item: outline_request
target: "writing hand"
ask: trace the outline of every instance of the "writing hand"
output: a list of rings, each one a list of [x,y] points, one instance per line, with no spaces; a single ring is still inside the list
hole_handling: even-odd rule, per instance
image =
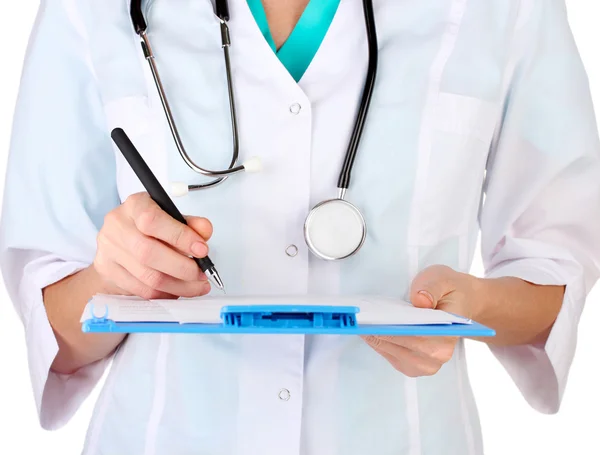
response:
[[[93,266],[101,277],[109,293],[116,294],[134,295],[149,299],[187,297],[206,295],[210,290],[210,285],[205,275],[190,256],[201,258],[208,254],[207,240],[212,236],[212,225],[208,219],[197,217],[186,217],[188,225],[178,222],[161,209],[146,192],[132,195],[122,204],[107,215],[97,238],[98,247]]]

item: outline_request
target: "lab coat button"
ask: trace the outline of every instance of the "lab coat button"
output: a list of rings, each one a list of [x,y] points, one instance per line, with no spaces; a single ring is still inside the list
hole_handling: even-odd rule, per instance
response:
[[[285,251],[288,256],[290,257],[294,257],[298,254],[298,250],[299,251],[297,246],[292,244],[287,247]]]
[[[279,399],[282,401],[289,401],[291,397],[290,391],[287,389],[281,389],[279,392]]]
[[[301,105],[297,103],[290,105],[290,112],[295,115],[299,114],[299,113],[301,110]]]

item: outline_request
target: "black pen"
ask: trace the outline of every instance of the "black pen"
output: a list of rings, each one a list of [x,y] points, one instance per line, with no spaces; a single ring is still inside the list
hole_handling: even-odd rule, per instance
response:
[[[187,225],[187,222],[168,195],[139,153],[125,132],[120,128],[115,128],[110,135],[152,199],[156,202],[159,207],[176,220]],[[208,256],[201,258],[193,258],[201,269],[211,281],[214,284],[220,289],[225,291],[223,283],[214,265]]]

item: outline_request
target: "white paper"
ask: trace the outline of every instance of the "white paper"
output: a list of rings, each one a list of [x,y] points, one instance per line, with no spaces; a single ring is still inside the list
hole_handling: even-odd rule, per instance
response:
[[[374,296],[354,296],[350,297],[334,296],[211,296],[189,299],[167,300],[148,300],[132,297],[97,295],[88,304],[81,319],[81,323],[93,316],[98,317],[106,316],[116,322],[169,322],[217,324],[221,323],[221,309],[226,306],[269,305],[346,306],[358,307],[357,322],[361,325],[404,325],[461,324],[471,324],[470,320],[438,310],[416,308],[406,301],[394,298]]]

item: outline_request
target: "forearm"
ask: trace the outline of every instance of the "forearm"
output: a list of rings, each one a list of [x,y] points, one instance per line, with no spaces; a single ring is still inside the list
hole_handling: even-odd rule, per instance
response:
[[[564,286],[544,286],[532,284],[517,278],[507,277],[495,279],[476,279],[473,307],[473,319],[496,330],[496,336],[490,339],[481,340],[494,345],[518,345],[540,343],[545,341],[560,310],[564,295]]]
[[[52,365],[52,369],[57,372],[68,374],[72,373],[80,368],[106,357],[112,353],[125,337],[121,334],[86,334],[81,331],[80,319],[86,304],[93,295],[106,292],[101,279],[93,267],[90,267],[47,287],[43,291],[44,302],[49,321],[54,331],[59,347],[59,351]]]

